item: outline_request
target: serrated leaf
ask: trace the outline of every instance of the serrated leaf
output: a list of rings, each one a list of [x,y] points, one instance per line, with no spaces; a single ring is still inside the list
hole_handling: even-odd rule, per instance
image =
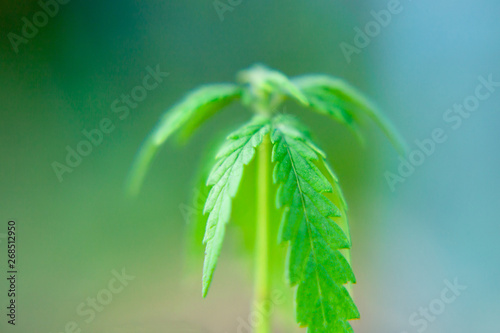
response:
[[[356,89],[350,85],[344,80],[326,75],[306,75],[292,79],[297,87],[299,87],[310,102],[310,107],[314,110],[320,113],[325,114],[346,125],[360,138],[359,131],[357,127],[357,118],[362,114],[366,115],[372,119],[381,129],[387,137],[396,148],[402,154],[406,153],[407,148],[403,140],[387,118],[383,116],[375,105]]]
[[[345,207],[341,200],[342,196],[336,182],[332,185],[316,166],[315,161],[324,161],[319,149],[313,144],[308,135],[295,126],[294,122],[284,117],[277,117],[273,124],[271,139],[273,144],[273,159],[276,163],[273,174],[275,182],[280,183],[276,200],[280,207],[285,207],[279,237],[280,242],[289,242],[289,253],[287,261],[287,273],[290,285],[298,286],[296,300],[297,320],[300,324],[308,327],[308,332],[353,332],[348,320],[359,318],[359,313],[344,285],[356,281],[348,260],[341,254],[340,250],[350,248],[351,244],[349,238],[334,220],[345,213]],[[337,205],[324,195],[334,191]]]
[[[269,131],[269,122],[266,118],[256,117],[249,123],[241,127],[240,129],[228,136],[227,142],[222,146],[217,155],[218,159],[209,176],[207,184],[212,186],[205,204],[204,212],[209,214],[205,233],[204,242],[206,244],[205,259],[203,273],[203,298],[207,295],[210,286],[221,249],[225,231],[225,227],[229,220],[231,209],[231,202],[237,192],[243,172],[243,168],[253,159],[256,147],[260,145],[264,137]]]
[[[289,78],[282,73],[277,71],[271,71],[266,79],[266,83],[271,90],[277,90],[295,99],[304,105],[308,105],[308,100],[306,96],[294,83],[289,80]]]
[[[201,87],[191,92],[180,102],[165,112],[155,127],[143,143],[136,156],[127,181],[127,189],[130,194],[136,194],[141,185],[146,172],[159,147],[176,131],[187,125],[189,130],[193,130],[202,122],[219,110],[234,100],[241,96],[241,87],[231,84],[214,84]]]
[[[287,96],[297,101],[303,105],[308,105],[309,103],[307,97],[287,76],[280,72],[269,68],[263,65],[254,65],[248,69],[241,71],[238,75],[239,81],[245,84],[248,82],[254,91],[246,95],[247,102],[256,96],[259,98],[266,99],[262,94],[276,97],[276,94]]]

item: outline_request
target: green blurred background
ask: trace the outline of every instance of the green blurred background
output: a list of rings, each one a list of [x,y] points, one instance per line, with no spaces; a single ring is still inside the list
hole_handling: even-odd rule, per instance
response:
[[[500,292],[497,281],[500,274],[499,216],[500,158],[498,151],[500,93],[494,93],[455,131],[442,119],[446,110],[473,93],[481,75],[500,79],[500,40],[499,3],[495,1],[400,1],[402,10],[347,62],[339,43],[354,43],[355,29],[373,21],[372,12],[387,8],[389,1],[238,1],[220,18],[212,1],[71,1],[14,52],[8,33],[22,34],[23,16],[30,20],[42,9],[37,1],[2,1],[0,7],[0,133],[1,143],[0,176],[0,276],[1,332],[71,332],[71,321],[83,332],[107,333],[192,332],[245,332],[240,321],[248,321],[252,291],[251,258],[241,225],[253,223],[253,209],[244,205],[252,199],[252,168],[248,170],[247,195],[238,198],[223,252],[209,297],[201,300],[201,248],[185,246],[193,225],[185,216],[202,209],[193,199],[202,170],[200,164],[210,158],[215,145],[238,124],[251,116],[248,111],[233,105],[212,119],[186,144],[167,143],[156,159],[137,198],[125,198],[123,184],[138,147],[164,110],[189,90],[203,83],[233,81],[236,71],[260,61],[291,76],[318,71],[345,78],[377,102],[414,149],[414,140],[428,138],[434,128],[445,128],[449,138],[393,192],[384,178],[384,171],[396,172],[399,162],[397,154],[372,123],[365,121],[366,144],[363,148],[346,129],[288,103],[285,111],[296,114],[318,133],[316,139],[326,151],[339,177],[350,207],[354,270],[359,280],[353,291],[363,319],[352,323],[357,333],[418,332],[409,319],[414,312],[439,298],[447,280],[457,280],[468,288],[426,327],[425,332],[499,332]],[[18,223],[19,292],[17,326],[6,324],[7,288],[5,235],[9,218]],[[97,128],[102,119],[110,118],[116,128],[60,182],[51,165],[55,161],[64,163],[67,145],[73,148],[84,138],[82,131]],[[149,66],[170,73],[124,120],[112,111],[112,102],[141,84]],[[89,321],[77,313],[78,307],[107,288],[115,269],[136,277]],[[288,322],[293,315],[288,305],[276,306],[275,332],[304,332]],[[293,295],[286,287],[282,294],[288,299]],[[191,262],[189,252],[199,255]]]

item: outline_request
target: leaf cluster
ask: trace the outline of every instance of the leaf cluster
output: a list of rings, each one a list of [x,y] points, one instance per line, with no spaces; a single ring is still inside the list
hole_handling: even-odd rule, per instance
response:
[[[274,164],[273,181],[279,185],[276,197],[277,207],[283,210],[278,239],[280,243],[288,244],[287,273],[289,284],[297,287],[296,300],[297,323],[308,327],[308,332],[353,332],[348,320],[359,318],[359,313],[346,287],[356,282],[347,251],[351,246],[347,223],[347,207],[335,175],[327,163],[325,153],[313,142],[307,129],[293,117],[274,113],[278,105],[286,99],[294,100],[299,104],[349,127],[352,131],[359,135],[358,122],[364,116],[372,118],[401,153],[405,147],[395,130],[370,101],[343,80],[325,75],[308,75],[289,79],[284,74],[261,65],[257,65],[238,73],[238,84],[215,84],[202,87],[191,92],[179,103],[166,112],[141,147],[131,171],[128,186],[131,193],[137,192],[152,159],[161,145],[176,131],[187,137],[202,123],[231,102],[238,100],[255,112],[255,117],[228,136],[216,156],[216,161],[206,183],[211,187],[203,210],[208,218],[203,242],[206,246],[203,274],[203,297],[207,296],[221,250],[226,227],[231,215],[231,206],[240,185],[244,169],[254,157],[256,149],[264,140],[271,140],[273,147],[271,159]]]

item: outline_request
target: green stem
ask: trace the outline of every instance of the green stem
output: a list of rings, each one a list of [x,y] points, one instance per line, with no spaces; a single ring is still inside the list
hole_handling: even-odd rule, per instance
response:
[[[265,307],[270,305],[269,274],[269,185],[270,163],[270,150],[271,142],[267,134],[258,149],[258,170],[257,175],[258,179],[257,198],[257,210],[255,255],[255,276],[254,299],[252,312],[257,319],[254,328],[254,333],[270,333],[270,314]]]

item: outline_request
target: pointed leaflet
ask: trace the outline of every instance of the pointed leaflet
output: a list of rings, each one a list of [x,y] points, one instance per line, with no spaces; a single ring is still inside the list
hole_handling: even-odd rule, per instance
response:
[[[231,209],[231,201],[234,197],[238,189],[242,175],[244,166],[248,164],[252,159],[254,155],[256,147],[261,144],[264,137],[269,131],[269,121],[262,117],[256,117],[251,121],[229,136],[227,142],[222,146],[217,155],[218,160],[211,172],[206,185],[213,185],[211,189],[205,204],[204,212],[209,213],[204,240],[206,245],[205,258],[203,273],[203,298],[207,295],[213,276],[222,245],[225,231],[225,226],[229,220]]]
[[[327,115],[338,121],[347,125],[357,132],[357,129],[355,121],[360,114],[364,114],[371,118],[381,129],[400,153],[404,153],[407,149],[402,139],[392,125],[369,100],[353,87],[343,80],[325,75],[305,75],[292,80],[309,99],[311,108],[316,111]]]
[[[293,286],[298,285],[296,300],[297,321],[308,328],[308,332],[326,332],[330,333],[353,332],[347,320],[359,318],[359,313],[349,294],[343,285],[349,282],[355,282],[355,277],[349,264],[339,250],[350,248],[350,241],[332,218],[340,217],[341,210],[325,197],[324,192],[332,192],[334,188],[316,166],[314,162],[324,155],[300,129],[288,117],[278,117],[274,123],[271,138],[273,145],[273,159],[276,163],[273,175],[274,181],[280,184],[277,196],[277,205],[284,208],[282,223],[279,237],[280,242],[289,242],[289,249],[287,266],[289,282]],[[346,208],[341,204],[342,211]]]
[[[333,191],[330,196],[332,197],[332,201],[340,210],[340,216],[336,217],[333,217],[333,220],[341,227],[349,242],[351,242],[349,225],[348,220],[347,212],[348,208],[342,191],[337,177],[334,172],[332,168],[326,160],[327,159],[323,159],[323,164],[330,176],[332,180]],[[343,249],[340,251],[344,256],[350,265],[351,263],[351,256],[350,249]],[[348,283],[346,288],[350,293],[352,290],[352,283]]]
[[[180,102],[165,112],[155,127],[143,143],[136,157],[130,172],[127,184],[128,191],[132,194],[136,194],[140,187],[145,174],[150,164],[158,149],[167,139],[171,134],[184,126],[194,129],[207,118],[234,100],[241,96],[241,87],[231,84],[214,84],[198,88],[190,93]]]
[[[253,90],[248,91],[246,92],[251,94],[245,94],[244,97],[247,103],[254,98],[261,99],[265,99],[269,97],[279,97],[274,94],[277,93],[287,96],[296,100],[303,105],[308,105],[309,103],[305,95],[287,76],[280,72],[269,68],[263,65],[254,65],[248,69],[241,71],[238,75],[239,81],[245,84],[249,83]]]

